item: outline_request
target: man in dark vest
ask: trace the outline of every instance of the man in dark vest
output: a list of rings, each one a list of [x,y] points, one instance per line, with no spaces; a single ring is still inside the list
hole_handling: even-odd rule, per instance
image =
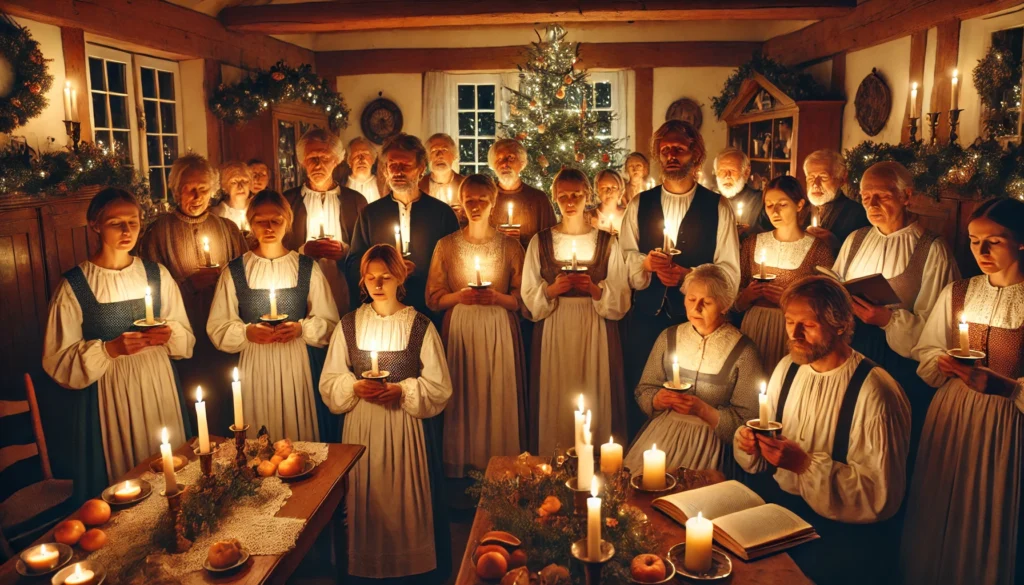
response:
[[[803,165],[806,181],[808,198],[812,205],[811,212],[811,225],[806,231],[813,236],[824,239],[829,243],[834,255],[838,252],[841,246],[852,232],[869,225],[865,210],[858,202],[846,196],[842,190],[847,178],[847,168],[843,156],[834,150],[822,149],[811,153],[805,160]]]
[[[363,254],[374,244],[389,244],[401,248],[409,273],[405,282],[406,296],[402,301],[431,318],[440,332],[442,315],[436,314],[425,305],[425,289],[430,260],[438,240],[460,229],[457,217],[447,203],[423,193],[417,186],[427,166],[427,153],[419,138],[401,133],[388,139],[382,147],[380,159],[390,193],[365,207],[358,216],[351,247],[345,262],[353,297],[351,306],[356,309],[362,301],[359,297],[360,264]]]
[[[910,434],[910,405],[902,389],[888,373],[849,345],[855,324],[851,298],[840,283],[823,276],[808,276],[792,284],[781,297],[791,352],[777,366],[766,389],[773,421],[782,422],[781,434],[773,437],[741,426],[733,437],[734,457],[742,469],[755,474],[747,483],[766,501],[787,508],[815,528],[821,539],[796,546],[788,551],[804,573],[816,583],[896,582],[899,573],[896,566],[900,532],[898,511],[904,494]]]
[[[642,193],[629,202],[621,228],[620,242],[629,274],[631,288],[635,290],[632,310],[627,318],[624,345],[627,388],[631,390],[636,387],[657,337],[665,328],[683,322],[686,316],[680,284],[690,268],[711,262],[721,267],[729,277],[734,287],[738,287],[740,275],[739,246],[735,216],[729,204],[722,197],[696,183],[695,173],[704,163],[706,155],[703,139],[695,127],[684,121],[669,120],[655,132],[652,141],[652,155],[661,163],[663,184]],[[634,437],[646,418],[634,400],[627,402],[630,438]],[[662,251],[666,238],[678,253]]]

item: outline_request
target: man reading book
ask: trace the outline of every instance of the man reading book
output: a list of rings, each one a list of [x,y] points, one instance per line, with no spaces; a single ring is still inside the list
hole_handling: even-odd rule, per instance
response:
[[[884,582],[894,574],[899,530],[890,519],[898,512],[905,488],[905,471],[910,429],[910,406],[900,387],[887,372],[849,346],[855,322],[849,295],[839,283],[825,276],[809,276],[793,284],[781,297],[791,353],[778,364],[767,387],[773,419],[782,423],[782,433],[774,438],[742,426],[734,436],[735,459],[747,472],[763,474],[753,478],[750,485],[766,502],[780,504],[810,523],[822,538],[789,551],[806,575],[820,583]],[[762,473],[777,468],[773,476]]]

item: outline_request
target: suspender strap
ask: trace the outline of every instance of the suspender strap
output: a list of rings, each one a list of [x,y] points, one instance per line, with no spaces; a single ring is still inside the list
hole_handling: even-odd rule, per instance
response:
[[[857,230],[852,234],[853,240],[847,256],[846,263],[840,276],[841,276],[845,279],[853,260],[854,260],[868,233],[872,229],[872,226],[867,226]]]
[[[782,423],[785,406],[791,387],[800,365],[794,362],[790,365],[783,382],[780,392],[776,410],[776,420]]]
[[[870,371],[878,366],[871,360],[865,357],[857,367],[848,385],[842,401],[834,435],[832,459],[846,465],[849,446],[852,421],[855,406],[864,382]]]

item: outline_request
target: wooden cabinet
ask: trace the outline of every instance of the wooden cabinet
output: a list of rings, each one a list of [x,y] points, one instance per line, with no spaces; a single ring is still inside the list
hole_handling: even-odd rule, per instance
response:
[[[328,128],[327,120],[322,110],[299,103],[289,103],[274,106],[267,112],[241,125],[222,124],[222,158],[224,162],[256,158],[267,162],[273,173],[272,187],[280,192],[299,185],[302,179],[295,147],[302,134],[313,127]]]
[[[824,148],[841,151],[841,129],[844,101],[794,101],[761,75],[757,74],[744,82],[736,96],[727,106],[722,117],[728,126],[729,145],[742,150],[751,159],[752,183],[759,189],[762,183],[780,175],[792,175],[804,182],[802,164],[808,153]]]

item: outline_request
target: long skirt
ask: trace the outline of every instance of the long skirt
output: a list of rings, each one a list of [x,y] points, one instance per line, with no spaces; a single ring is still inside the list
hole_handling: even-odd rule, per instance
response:
[[[700,418],[692,415],[683,415],[669,409],[653,418],[636,439],[625,458],[624,465],[635,474],[641,473],[643,465],[643,451],[650,449],[652,444],[658,445],[660,449],[666,451],[666,470],[672,471],[682,467],[689,469],[719,469],[722,460],[723,446],[711,427]]]
[[[261,426],[265,426],[274,441],[286,438],[302,441],[320,441],[316,404],[319,391],[314,386],[309,354],[306,343],[300,338],[286,343],[259,344],[251,343],[242,350],[238,365],[242,381],[243,401],[246,422],[250,425],[249,437],[255,437]]]
[[[764,370],[768,375],[772,372],[783,357],[789,354],[788,341],[784,315],[781,309],[776,307],[770,307],[752,306],[744,315],[740,327],[740,331],[754,342],[761,354]]]

